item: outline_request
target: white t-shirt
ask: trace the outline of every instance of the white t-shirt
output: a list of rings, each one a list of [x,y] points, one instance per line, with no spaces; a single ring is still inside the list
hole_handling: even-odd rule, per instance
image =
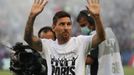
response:
[[[57,40],[55,41],[46,39],[42,39],[42,41],[43,49],[42,54],[44,54],[43,56],[46,58],[48,67],[48,75],[85,75],[85,60],[89,46],[91,47],[92,39],[93,35],[91,36],[83,36],[81,35],[77,37],[71,37],[69,41],[67,43],[60,45],[58,44]]]
[[[106,40],[104,41],[100,44],[99,45],[99,55],[98,62],[99,60],[98,74],[96,75],[124,75],[123,67],[121,62],[121,58],[119,50],[118,42],[114,34],[110,28],[106,28],[105,33],[106,31]]]

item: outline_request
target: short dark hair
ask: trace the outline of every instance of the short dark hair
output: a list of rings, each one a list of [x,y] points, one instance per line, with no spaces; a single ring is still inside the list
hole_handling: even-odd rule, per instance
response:
[[[56,13],[53,18],[53,24],[56,24],[58,19],[65,17],[69,17],[71,20],[71,18],[70,14],[64,11],[60,11]]]
[[[48,33],[46,32],[51,31],[54,33],[51,27],[47,26],[43,27],[39,30],[38,35],[39,38],[41,33],[42,32]]]
[[[86,18],[88,21],[90,23],[94,25],[95,25],[95,21],[93,17],[92,18],[87,10],[83,10],[81,11],[80,12],[77,17],[77,22],[79,22],[82,17]]]

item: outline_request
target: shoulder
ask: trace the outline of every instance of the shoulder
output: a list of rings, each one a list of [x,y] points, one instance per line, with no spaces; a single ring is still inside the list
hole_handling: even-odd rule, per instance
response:
[[[79,39],[89,39],[93,37],[93,35],[80,35],[75,38]]]
[[[80,35],[76,37],[71,38],[74,39],[78,42],[82,44],[83,43],[88,43],[92,41],[92,39],[93,35]]]
[[[56,42],[51,39],[41,39],[42,44],[46,43],[50,44],[54,42]]]

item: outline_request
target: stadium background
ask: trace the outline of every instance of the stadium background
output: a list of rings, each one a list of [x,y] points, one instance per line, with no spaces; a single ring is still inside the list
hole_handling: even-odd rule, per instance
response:
[[[119,42],[121,55],[122,59],[122,62],[124,66],[125,75],[134,75],[134,24],[134,0],[100,0],[101,6],[101,13],[103,21],[105,26],[108,26],[112,28]],[[3,45],[4,44],[11,47],[12,46],[17,42],[24,42],[23,39],[24,30],[28,15],[29,15],[30,9],[34,0],[0,0],[0,75],[9,75],[11,74],[8,70],[10,58],[10,50]],[[79,34],[79,28],[76,22],[76,18],[80,10],[85,9],[86,3],[87,5],[86,0],[49,0],[49,2],[42,13],[40,14],[36,20],[35,25],[35,35],[41,27],[46,26],[50,26],[52,22],[52,17],[55,12],[63,9],[64,10],[72,14],[72,20],[74,24],[73,35],[75,36]]]

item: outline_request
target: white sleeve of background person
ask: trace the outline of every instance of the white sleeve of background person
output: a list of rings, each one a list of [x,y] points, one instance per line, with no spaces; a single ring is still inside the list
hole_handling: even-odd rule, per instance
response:
[[[91,75],[90,68],[92,67],[90,65],[86,65],[86,75]]]
[[[99,59],[98,57],[99,64],[98,71],[98,75],[124,75],[123,67],[122,65],[120,53],[119,48],[118,42],[114,34],[110,28],[108,28],[104,31],[106,31],[106,40],[102,42],[99,46]]]

